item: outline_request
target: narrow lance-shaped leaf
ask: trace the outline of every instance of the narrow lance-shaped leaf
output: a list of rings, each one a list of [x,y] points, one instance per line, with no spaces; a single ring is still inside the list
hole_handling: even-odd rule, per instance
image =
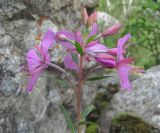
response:
[[[77,54],[76,54],[72,52],[71,55],[73,60],[77,65],[78,63],[78,58]]]
[[[83,50],[81,46],[78,42],[71,40],[68,41],[75,46],[77,51],[80,55],[83,55]]]
[[[81,46],[78,42],[74,42],[74,44],[78,53],[81,55],[83,55],[83,50]]]
[[[99,76],[101,77],[97,76],[91,77],[85,80],[89,81],[100,80],[106,78],[113,77],[108,75],[106,76]]]
[[[94,35],[89,38],[88,39],[86,42],[86,44],[90,43],[92,41],[96,38],[96,35]]]
[[[59,84],[66,88],[71,87],[72,87],[71,83],[67,82],[69,81],[58,79],[56,79],[58,84]]]
[[[95,106],[93,105],[91,105],[87,107],[84,111],[83,113],[82,111],[82,115],[84,119],[88,116],[89,113],[95,109]]]
[[[70,128],[71,132],[72,133],[76,133],[75,129],[71,120],[64,106],[62,105],[61,104],[61,109],[64,114],[65,118],[69,128]]]

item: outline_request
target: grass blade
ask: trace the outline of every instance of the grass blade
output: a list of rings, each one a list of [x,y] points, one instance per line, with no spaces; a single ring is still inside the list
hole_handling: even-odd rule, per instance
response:
[[[99,76],[101,77],[97,76],[96,76],[86,79],[87,81],[91,81],[100,80],[106,78],[113,77],[108,75],[106,76]]]
[[[87,107],[84,111],[83,113],[82,111],[82,115],[84,119],[88,116],[89,113],[95,109],[95,106],[93,105],[91,105]]]
[[[72,133],[76,133],[75,129],[71,120],[64,106],[62,105],[61,104],[61,109],[64,115],[69,128],[70,128],[71,132]]]

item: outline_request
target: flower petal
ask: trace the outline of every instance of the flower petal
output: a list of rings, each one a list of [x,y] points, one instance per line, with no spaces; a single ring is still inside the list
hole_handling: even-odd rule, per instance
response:
[[[83,37],[80,31],[77,31],[76,34],[76,40],[79,44],[80,42],[81,47],[84,43],[83,40]]]
[[[45,51],[45,52],[49,50],[48,49],[52,47],[54,40],[54,32],[50,30],[48,30],[44,35],[44,36],[40,44],[41,49]]]
[[[99,43],[96,42],[98,41],[92,41],[92,42],[88,44],[85,48],[86,51],[93,52],[104,51],[105,52],[106,50],[106,53],[108,48],[104,45]]]
[[[127,65],[133,63],[134,59],[135,58],[128,58],[121,60],[117,61],[117,66],[122,66]]]
[[[96,35],[98,31],[98,27],[96,23],[94,23],[91,28],[91,30],[88,36],[89,39],[90,37]]]
[[[73,55],[69,54],[65,56],[64,60],[64,64],[66,68],[73,70],[78,70],[78,65],[73,61],[72,56]]]
[[[28,53],[27,54],[26,59],[28,63],[28,70],[31,71],[42,65],[41,63],[41,59],[40,58],[37,54],[34,49],[30,49]]]
[[[124,37],[119,39],[118,42],[117,49],[118,47],[117,51],[117,55],[119,61],[120,60],[124,59],[123,52],[124,51],[123,48],[124,44],[128,41],[129,38],[130,40],[131,36],[128,32],[128,34],[124,36]]]
[[[47,64],[44,64],[35,69],[31,71],[28,71],[29,76],[30,75],[34,75],[41,72],[41,71],[45,70],[48,66]]]
[[[70,42],[60,40],[58,36],[60,35],[58,34],[62,34],[65,35],[68,39],[72,40],[76,40],[75,34],[71,32],[64,30],[62,31],[60,31],[56,33],[56,41],[63,45],[65,48],[70,49],[74,49],[74,48],[73,44],[69,43]]]
[[[128,89],[126,90],[131,91],[131,85],[129,81],[128,74],[129,76],[130,67],[126,65],[127,66],[122,66],[118,67],[117,71],[118,69],[118,73],[120,80],[120,84],[122,89]]]
[[[41,73],[36,73],[38,74],[35,74],[29,77],[29,79],[26,90],[28,91],[26,92],[31,92],[33,88],[37,81],[37,80]]]

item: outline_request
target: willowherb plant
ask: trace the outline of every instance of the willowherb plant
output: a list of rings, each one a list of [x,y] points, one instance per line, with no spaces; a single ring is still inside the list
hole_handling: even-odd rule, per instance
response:
[[[82,13],[83,25],[80,32],[80,29],[75,32],[64,30],[59,31],[56,33],[49,29],[45,34],[42,39],[38,46],[36,44],[34,49],[30,49],[27,54],[26,59],[27,62],[24,69],[29,75],[29,79],[27,87],[27,92],[31,92],[38,78],[45,69],[49,66],[54,68],[65,74],[69,83],[70,83],[75,90],[77,101],[76,105],[77,111],[77,133],[81,133],[82,131],[81,125],[86,124],[94,124],[91,122],[85,122],[85,118],[95,107],[91,106],[82,111],[82,91],[84,82],[93,71],[92,70],[87,74],[84,75],[84,62],[89,62],[93,60],[99,64],[99,66],[110,69],[115,69],[118,73],[120,81],[121,88],[125,90],[131,91],[131,85],[128,78],[129,73],[133,71],[142,71],[130,64],[134,63],[133,62],[133,58],[126,57],[127,49],[128,46],[126,44],[131,37],[129,33],[123,37],[119,39],[117,43],[117,47],[113,48],[109,48],[105,45],[100,42],[101,38],[105,38],[113,35],[117,33],[121,29],[122,25],[120,24],[116,24],[102,32],[103,33],[98,33],[98,25],[96,24],[97,12],[93,12],[89,17],[85,8]],[[74,83],[69,76],[69,75],[64,69],[57,65],[52,63],[50,55],[48,50],[56,43],[61,44],[66,50],[66,55],[64,58],[64,64],[66,68],[74,71],[77,75],[78,79],[77,83]],[[65,115],[68,124],[72,132],[75,133],[76,131],[71,120],[67,114],[65,109],[62,105],[61,108]]]

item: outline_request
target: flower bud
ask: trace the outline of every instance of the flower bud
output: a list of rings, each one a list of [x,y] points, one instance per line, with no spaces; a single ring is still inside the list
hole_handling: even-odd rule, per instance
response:
[[[108,49],[107,52],[108,54],[115,55],[116,57],[117,54],[117,50],[119,49],[115,48],[110,48],[112,49]],[[124,48],[122,52],[124,54],[126,52]]]
[[[96,12],[95,12],[91,14],[88,20],[88,25],[90,26],[94,24],[95,23],[96,23],[98,13]]]
[[[86,8],[84,8],[81,15],[83,16],[81,16],[84,23],[86,25],[89,17],[87,12]]]
[[[114,68],[116,66],[116,62],[114,57],[112,55],[106,54],[98,54],[98,56],[97,54],[95,58],[96,60],[96,61],[100,63],[104,66],[108,68]]]
[[[107,37],[115,34],[121,29],[122,25],[119,23],[117,24],[116,24],[109,28],[105,30],[102,34],[103,37]]]

